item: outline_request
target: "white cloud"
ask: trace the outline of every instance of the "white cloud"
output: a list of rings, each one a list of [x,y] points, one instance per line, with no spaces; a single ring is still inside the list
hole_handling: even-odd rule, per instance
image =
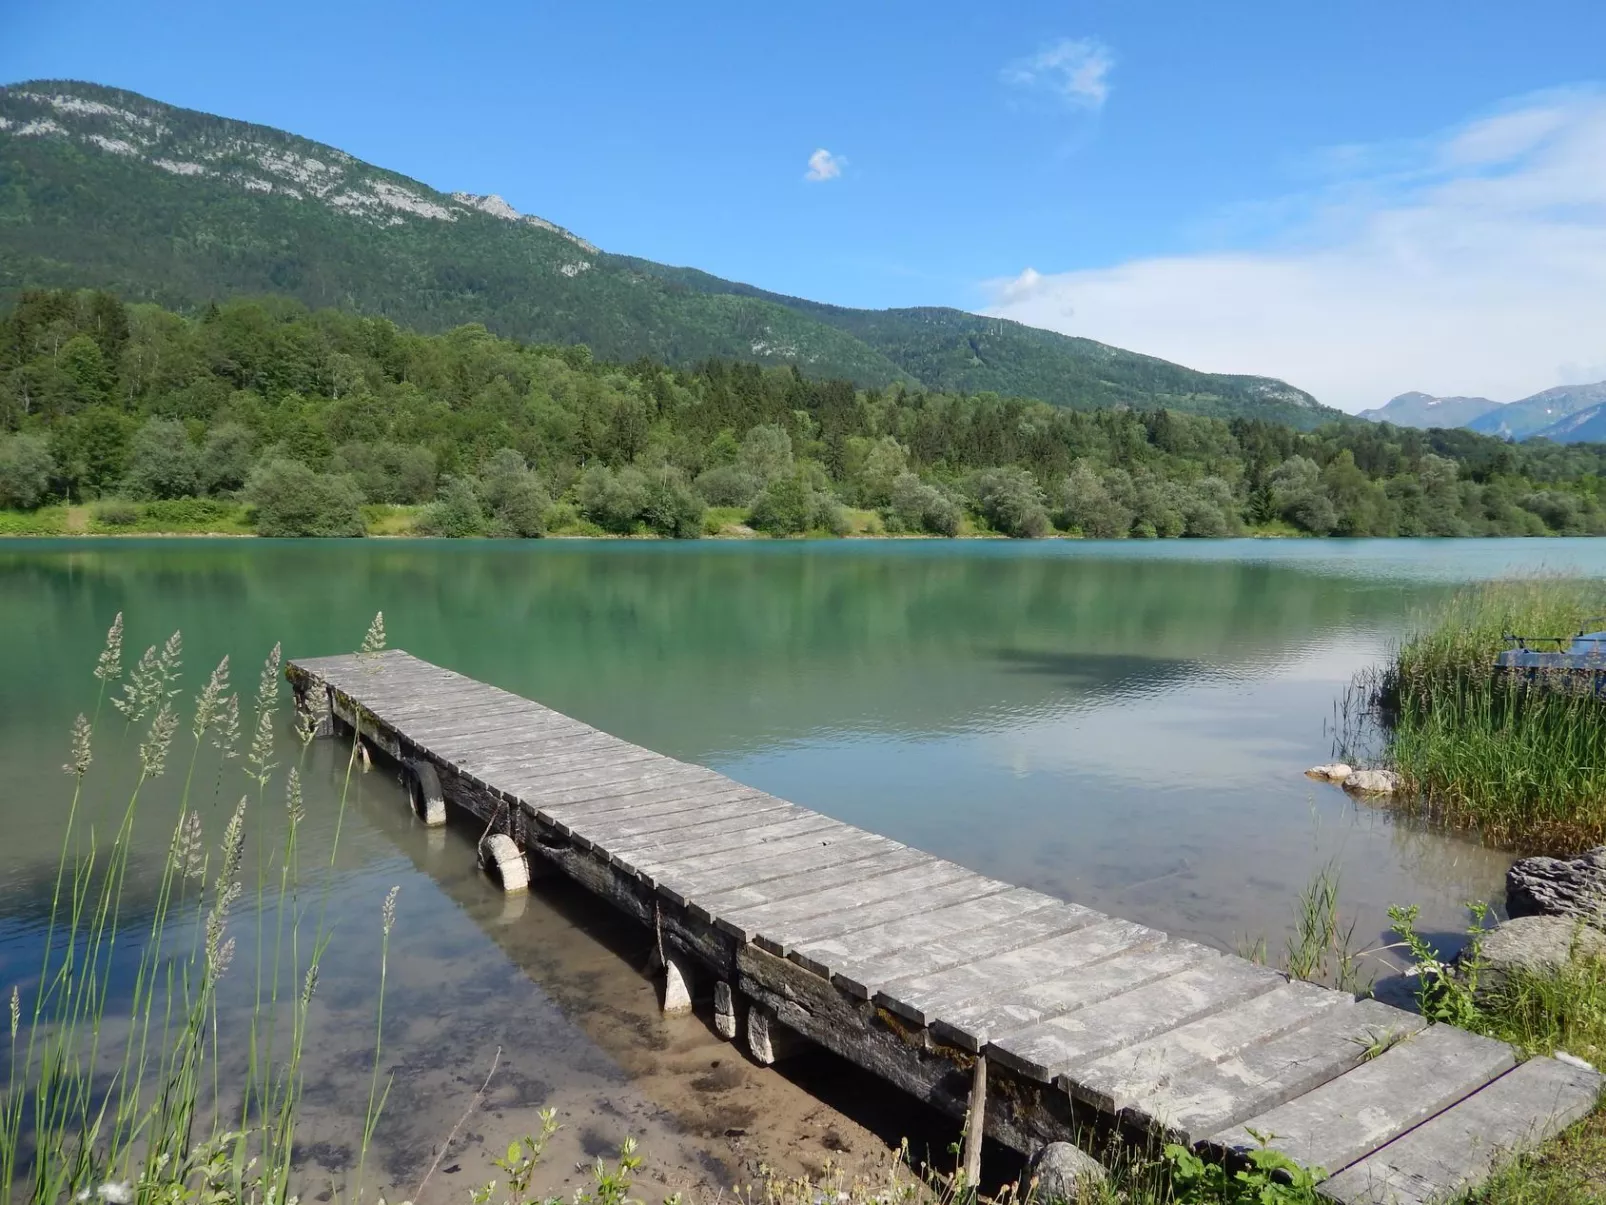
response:
[[[1114,65],[1114,56],[1107,46],[1095,39],[1072,39],[1066,38],[1035,54],[1012,62],[1001,73],[1004,82],[1025,89],[1045,93],[1072,107],[1096,110],[1104,105],[1110,90],[1109,75]]]
[[[810,182],[823,182],[839,177],[847,163],[846,157],[834,155],[824,148],[818,148],[809,157],[807,170],[803,178]]]
[[[1267,202],[1263,212],[1295,214],[1273,245],[1131,261],[1107,268],[1046,274],[1028,268],[1012,280],[990,282],[993,314],[1154,354],[1202,369],[1277,375],[1346,410],[1374,406],[1407,389],[1509,400],[1582,376],[1606,375],[1606,94],[1547,93],[1410,147],[1347,148],[1325,160],[1334,178],[1315,193]]]

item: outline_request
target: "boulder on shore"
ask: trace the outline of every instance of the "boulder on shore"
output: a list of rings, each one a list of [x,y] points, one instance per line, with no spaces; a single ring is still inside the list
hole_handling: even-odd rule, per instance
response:
[[[1397,775],[1389,770],[1359,770],[1351,773],[1343,781],[1344,788],[1348,791],[1359,794],[1392,794],[1397,790],[1399,782]]]
[[[1512,917],[1559,916],[1580,918],[1606,930],[1606,844],[1595,848],[1574,859],[1535,857],[1520,860],[1512,865],[1507,876],[1507,912]]]
[[[1101,1164],[1072,1143],[1055,1141],[1039,1149],[1029,1162],[1024,1173],[1023,1182],[1032,1199],[1042,1205],[1053,1203],[1066,1203],[1074,1205],[1081,1201],[1095,1199],[1098,1188],[1107,1178],[1107,1173]]]
[[[1553,916],[1525,916],[1510,920],[1491,930],[1482,938],[1479,949],[1482,964],[1477,989],[1479,997],[1499,990],[1513,973],[1519,971],[1541,976],[1557,974],[1574,957],[1606,957],[1606,935],[1583,924],[1576,918]],[[1463,951],[1459,962],[1464,970],[1468,951]]]
[[[1354,772],[1351,766],[1342,762],[1333,762],[1312,767],[1305,772],[1307,777],[1337,783],[1341,783],[1347,780]]]

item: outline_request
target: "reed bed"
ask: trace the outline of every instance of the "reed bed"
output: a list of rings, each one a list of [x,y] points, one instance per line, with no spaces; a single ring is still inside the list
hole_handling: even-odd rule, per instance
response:
[[[1575,676],[1561,674],[1529,681],[1497,674],[1493,666],[1508,633],[1529,637],[1570,637],[1606,610],[1606,588],[1575,578],[1541,577],[1485,583],[1462,590],[1435,611],[1419,617],[1417,632],[1399,645],[1385,668],[1360,676],[1342,713],[1352,719],[1340,741],[1343,752],[1370,746],[1401,778],[1400,806],[1450,826],[1476,829],[1488,842],[1529,852],[1569,853],[1606,840],[1606,705]],[[1533,648],[1550,651],[1566,645],[1531,643]]]
[[[9,1057],[0,1113],[0,1202],[183,1203],[193,1201],[288,1203],[310,1008],[330,939],[323,913],[339,836],[326,858],[308,858],[297,842],[304,811],[298,768],[276,764],[281,715],[280,652],[275,646],[243,707],[224,658],[188,706],[180,702],[183,642],[178,632],[124,668],[122,615],[117,616],[96,665],[97,701],[73,725],[66,771],[72,787],[37,981],[9,989]],[[137,747],[137,768],[115,833],[98,832],[80,809],[96,765],[118,765],[124,744]],[[130,921],[131,855],[139,833],[171,823],[149,920]],[[283,808],[281,846],[256,851],[254,882],[247,882],[247,837],[267,808]],[[238,911],[249,890],[255,893],[254,934],[242,934],[250,965],[236,965]],[[219,990],[229,975],[246,979],[247,1010],[220,1009]],[[385,1097],[376,1031],[374,1089],[363,1134],[365,1146]],[[152,801],[156,779],[182,776],[175,822],[167,798]],[[394,917],[394,892],[374,912],[387,940]],[[207,750],[224,767],[212,782],[196,768]],[[207,834],[203,814],[225,819],[220,831]],[[303,755],[313,733],[303,721],[297,724]],[[378,620],[364,648],[383,642]],[[349,761],[339,807],[351,782]],[[348,1194],[361,1196],[360,1174]]]

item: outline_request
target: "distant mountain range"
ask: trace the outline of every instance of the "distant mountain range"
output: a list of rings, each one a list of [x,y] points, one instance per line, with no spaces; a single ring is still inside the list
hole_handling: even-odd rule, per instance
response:
[[[444,192],[286,132],[177,108],[128,92],[74,81],[36,81],[0,88],[0,296],[28,287],[98,287],[180,308],[239,294],[285,294],[314,307],[338,305],[429,332],[474,322],[521,341],[588,345],[599,357],[627,361],[644,356],[681,366],[716,357],[798,366],[815,376],[847,378],[866,387],[903,383],[936,389],[1024,396],[1078,408],[1124,405],[1266,419],[1308,428],[1344,417],[1288,383],[1266,377],[1204,373],[1119,348],[949,308],[860,310],[784,296],[696,271],[611,253],[543,218],[520,213],[498,196]]]
[[[1594,442],[1606,440],[1606,381],[1593,384],[1556,387],[1507,404],[1480,397],[1436,397],[1416,391],[1399,395],[1381,407],[1360,412],[1359,418],[1417,428],[1443,428],[1464,427],[1488,435],[1517,440],[1544,438],[1560,442]]]

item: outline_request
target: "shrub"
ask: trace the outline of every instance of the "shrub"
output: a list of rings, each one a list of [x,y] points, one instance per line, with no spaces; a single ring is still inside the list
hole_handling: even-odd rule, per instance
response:
[[[54,469],[54,461],[45,437],[26,434],[7,435],[0,435],[0,507],[27,510],[36,509],[45,501]]]
[[[128,465],[123,481],[123,489],[129,497],[139,500],[168,499],[195,495],[201,491],[203,472],[203,451],[190,441],[184,424],[174,419],[151,418],[136,432],[131,442]]]
[[[709,505],[724,507],[746,507],[752,504],[762,485],[761,481],[753,474],[735,465],[724,465],[707,470],[695,479],[695,488]]]
[[[754,503],[749,524],[756,529],[778,536],[799,534],[808,529],[814,514],[814,501],[808,484],[800,475],[793,473],[771,481]]]
[[[130,500],[114,497],[101,500],[92,507],[91,516],[95,522],[109,526],[120,527],[131,527],[139,522],[141,515],[139,506]]]
[[[339,537],[362,536],[365,532],[360,512],[361,496],[355,484],[347,477],[316,473],[302,462],[284,459],[274,459],[258,467],[247,483],[245,494],[255,508],[257,528],[261,535],[273,537]]]
[[[544,515],[552,502],[537,475],[527,466],[522,455],[513,449],[501,449],[482,468],[479,493],[490,516],[490,529],[493,534],[526,538],[540,537],[544,531]]]
[[[979,511],[994,530],[1015,538],[1036,538],[1048,534],[1051,526],[1044,504],[1043,494],[1030,472],[1021,468],[1012,467],[984,471],[977,475],[972,485]]]
[[[406,505],[427,502],[434,498],[436,491],[437,465],[435,455],[425,447],[380,441],[375,443],[346,443],[338,449],[332,466],[335,471],[348,474],[354,478],[367,501]]]
[[[464,538],[485,534],[486,518],[472,481],[461,477],[448,477],[440,492],[439,498],[421,511],[415,524],[415,530],[424,535],[451,538]]]
[[[648,502],[648,481],[640,470],[627,467],[615,472],[604,466],[593,466],[585,471],[576,488],[576,495],[582,512],[605,530],[620,534],[627,534],[634,531]]]
[[[705,507],[703,502],[687,485],[677,470],[666,467],[649,475],[646,502],[640,516],[649,528],[664,536],[685,539],[701,536]]]
[[[1134,516],[1131,510],[1117,497],[1088,461],[1080,459],[1073,464],[1070,472],[1055,489],[1053,520],[1057,526],[1093,539],[1113,539],[1127,536],[1133,526]],[[1123,473],[1115,483],[1118,487],[1130,483]]]
[[[201,455],[200,482],[208,494],[216,494],[235,491],[242,488],[248,478],[255,459],[255,437],[250,429],[239,423],[225,422],[209,430]]]

